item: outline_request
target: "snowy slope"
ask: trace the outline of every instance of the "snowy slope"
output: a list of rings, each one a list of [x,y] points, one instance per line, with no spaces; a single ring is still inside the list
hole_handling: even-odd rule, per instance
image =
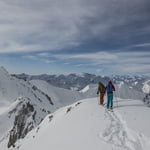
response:
[[[85,98],[83,97],[85,96],[81,93],[77,91],[74,91],[61,88],[55,87],[46,82],[47,81],[41,80],[31,80],[30,83],[34,85],[44,92],[48,94],[54,101],[58,108],[63,106],[71,104],[77,101],[78,100]]]
[[[45,117],[48,114],[63,106],[74,103],[74,102],[83,98],[81,93],[74,91],[63,89],[51,86],[51,85],[44,81],[39,81],[33,82],[34,84],[31,82],[25,81],[12,76],[7,72],[5,68],[1,67],[0,68],[0,145],[3,140],[7,139],[6,147],[11,147],[9,146],[14,145],[17,140],[25,137],[27,133],[37,126]]]
[[[122,81],[120,82],[116,82],[118,83],[114,84],[116,89],[115,96],[125,99],[140,99],[142,100],[144,98],[145,94],[141,91],[137,90],[134,88],[132,88],[124,82]],[[89,85],[88,85],[83,89],[80,91],[84,96],[86,98],[91,98],[96,96],[96,93],[98,85],[96,84],[91,84]],[[141,88],[142,90],[143,85]]]
[[[6,70],[5,68],[1,67],[0,68],[0,142],[4,140],[4,139],[8,139],[7,140],[6,148],[8,145],[8,147],[14,144],[18,139],[23,138],[24,138],[27,133],[35,127],[44,119],[46,115],[52,112],[58,108],[58,107],[53,101],[47,94],[40,90],[35,86],[30,83],[16,78],[11,76]]]
[[[143,88],[142,88],[144,93],[149,94],[150,92],[150,80],[146,80],[148,81],[144,82],[144,84]]]
[[[142,87],[144,86],[139,87],[141,88],[141,90],[136,90],[138,89],[131,87],[133,86],[130,86],[126,83],[122,81],[120,82],[118,82],[115,84],[116,88],[116,93],[117,97],[119,97],[125,99],[141,99],[142,100],[144,96],[144,93],[142,92]]]
[[[115,105],[114,112],[107,111],[103,106],[98,105],[97,98],[91,98],[93,99],[88,99],[77,102],[69,106],[62,108],[58,110],[54,113],[47,116],[41,124],[34,130],[29,133],[24,140],[20,140],[15,148],[11,148],[11,150],[16,150],[17,148],[20,150],[40,150],[44,148],[44,150],[50,150],[48,149],[57,150],[92,150],[90,149],[99,150],[99,149],[106,150],[150,150],[150,129],[149,131],[150,118],[149,120],[150,109],[144,105],[141,101],[137,100],[125,99],[117,99],[114,104]],[[7,150],[1,144],[0,149]]]
[[[150,107],[150,80],[147,80],[144,84],[143,89],[144,94],[145,92],[145,98],[144,96],[143,101],[146,103],[144,104],[148,104],[146,105]]]
[[[17,145],[22,145],[22,150],[29,149],[27,145],[33,144],[32,141],[34,136],[40,139],[44,138],[44,134],[40,131],[46,132],[48,138],[52,141],[52,145],[54,149],[59,150],[58,144],[55,148],[55,143],[57,143],[57,138],[64,147],[67,150],[65,142],[69,141],[73,144],[74,141],[77,141],[77,145],[73,147],[77,149],[83,148],[87,148],[96,149],[94,145],[101,146],[106,146],[103,148],[108,149],[112,146],[114,141],[118,137],[114,136],[112,140],[107,141],[107,139],[103,138],[100,133],[105,134],[105,129],[104,127],[110,124],[111,126],[110,120],[114,119],[105,116],[110,114],[107,114],[103,108],[99,109],[100,106],[97,106],[97,100],[95,99],[84,100],[78,103],[77,100],[96,97],[97,84],[87,84],[97,82],[100,80],[96,76],[88,74],[79,75],[71,74],[67,76],[57,76],[53,82],[56,82],[56,85],[61,85],[62,83],[64,87],[70,89],[81,89],[81,87],[86,87],[82,90],[80,91],[71,90],[55,87],[46,82],[42,80],[32,80],[30,81],[22,80],[10,75],[4,67],[0,67],[0,149],[5,150],[9,147],[15,146],[17,142]],[[138,129],[133,136],[140,140],[142,140],[137,138],[139,131],[144,135],[144,138],[150,137],[147,135],[146,130],[149,130],[147,126],[144,126],[141,132],[139,125],[140,125],[140,121],[143,116],[148,117],[149,109],[142,105],[142,101],[136,100],[134,99],[140,99],[142,100],[144,96],[142,91],[143,79],[136,78],[127,80],[126,78],[120,81],[115,80],[116,91],[115,100],[119,100],[119,105],[118,110],[115,115],[121,120],[119,117],[124,118],[126,113],[128,114],[125,120],[130,122],[130,126],[131,130],[135,130],[136,125]],[[87,144],[87,147],[85,147],[85,141],[91,140],[98,141],[91,146]],[[27,138],[26,137],[27,133],[31,131],[28,136],[31,141],[31,143],[26,142]],[[139,113],[141,110],[142,112],[141,118],[138,119],[135,115]],[[133,100],[120,100],[116,96]],[[63,108],[58,110],[58,108],[68,105],[73,103],[75,104]],[[113,122],[120,129],[124,120],[119,125]],[[124,108],[129,107],[129,115]],[[134,106],[138,107],[133,112],[131,111]],[[32,147],[38,150],[41,144],[39,140],[39,147]],[[100,78],[105,82],[109,78]],[[114,130],[120,134],[121,134],[118,130],[113,128],[110,130]],[[45,141],[46,146],[50,146],[49,145],[48,141]],[[58,134],[56,134],[60,132],[61,136],[58,139]],[[41,122],[47,115],[47,118],[40,124]],[[143,85],[149,85],[148,81]],[[106,143],[112,142],[112,145],[106,144]],[[144,122],[146,125],[149,124],[149,120],[148,122]],[[96,121],[97,117],[102,119]],[[147,103],[150,103],[149,96]],[[134,125],[133,120],[137,120]],[[51,122],[50,124],[44,123],[45,122]],[[72,141],[70,137],[74,136]],[[75,129],[74,133],[71,129]],[[96,138],[94,134],[98,134]],[[20,140],[20,144],[16,141]],[[95,114],[100,114],[96,117]],[[54,120],[56,123],[52,124]],[[122,126],[126,128],[125,124]],[[100,123],[104,121],[104,124]],[[91,125],[89,126],[85,127],[86,125]],[[83,135],[80,135],[83,131]],[[130,146],[128,149],[131,150]],[[76,84],[72,86],[75,82]],[[99,129],[99,124],[101,126]],[[126,145],[129,141],[127,143],[123,143]],[[89,115],[91,118],[89,119]]]
[[[6,70],[5,68],[1,67],[0,68],[0,142],[4,140],[5,138],[7,139],[7,143],[6,148],[8,145],[8,147],[12,145],[19,139],[25,137],[26,134],[35,127],[44,119],[46,115],[55,110],[56,110],[57,106],[55,106],[52,100],[48,95],[41,91],[39,89],[28,82],[23,81],[11,76]]]

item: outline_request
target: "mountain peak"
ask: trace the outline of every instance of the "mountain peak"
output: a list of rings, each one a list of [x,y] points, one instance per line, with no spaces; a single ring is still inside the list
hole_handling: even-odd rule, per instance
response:
[[[7,70],[2,66],[0,66],[0,73],[9,74]]]

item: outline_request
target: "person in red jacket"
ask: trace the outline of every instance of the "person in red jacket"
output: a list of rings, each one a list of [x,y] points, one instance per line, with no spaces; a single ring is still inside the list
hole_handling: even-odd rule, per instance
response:
[[[104,103],[104,97],[106,89],[104,85],[100,82],[98,83],[98,87],[97,94],[101,93],[100,94],[100,104],[103,105]]]

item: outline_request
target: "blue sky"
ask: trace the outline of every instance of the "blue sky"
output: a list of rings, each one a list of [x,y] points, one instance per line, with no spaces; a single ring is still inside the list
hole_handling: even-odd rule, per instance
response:
[[[0,6],[1,13],[0,20],[0,65],[5,67],[10,73],[12,73],[44,74],[42,73],[53,74],[70,73],[74,72],[79,73],[84,72],[105,75],[119,74],[138,75],[144,74],[150,75],[150,0],[91,0],[93,1],[85,0],[25,0],[0,0]]]

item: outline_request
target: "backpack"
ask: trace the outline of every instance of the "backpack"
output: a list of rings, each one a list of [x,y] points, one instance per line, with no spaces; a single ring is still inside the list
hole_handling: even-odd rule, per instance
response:
[[[101,83],[100,85],[99,83],[98,91],[103,92],[105,93],[105,89],[106,90],[104,85]]]
[[[112,85],[113,84],[108,84],[106,88],[107,92],[108,93],[112,93],[113,92]]]

